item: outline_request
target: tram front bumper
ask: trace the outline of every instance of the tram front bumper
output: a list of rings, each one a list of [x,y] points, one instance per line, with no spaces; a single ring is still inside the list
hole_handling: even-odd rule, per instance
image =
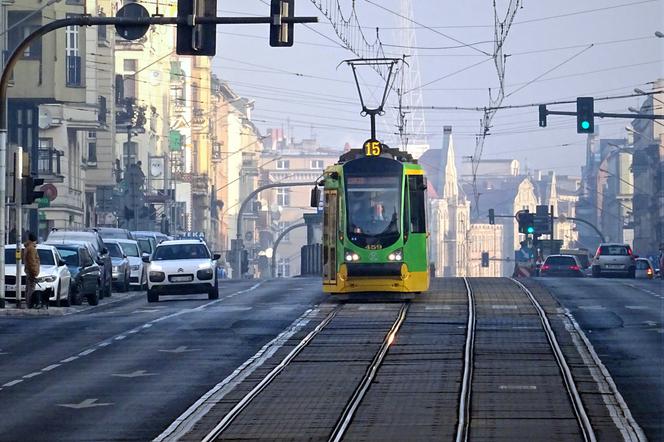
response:
[[[428,290],[429,280],[428,272],[410,272],[406,263],[391,263],[369,264],[344,263],[340,266],[335,284],[324,284],[324,291],[332,293],[375,292],[419,292]]]

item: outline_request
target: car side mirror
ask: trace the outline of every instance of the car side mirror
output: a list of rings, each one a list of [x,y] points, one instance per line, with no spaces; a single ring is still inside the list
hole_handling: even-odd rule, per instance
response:
[[[150,256],[145,254],[144,254],[141,259],[142,259],[142,262],[147,263],[151,262],[150,261]]]
[[[58,266],[61,267],[66,265],[65,261],[61,259],[59,260],[58,261]]]
[[[125,254],[123,254],[123,258],[125,258],[126,260],[127,256],[126,254]]]
[[[638,259],[639,257],[639,255],[634,255],[634,257],[633,255],[634,259]]]
[[[105,247],[100,250],[101,254],[105,255],[106,254],[108,253],[108,249]]]
[[[213,254],[213,259],[215,260],[219,260],[221,258],[221,254],[217,253]]]

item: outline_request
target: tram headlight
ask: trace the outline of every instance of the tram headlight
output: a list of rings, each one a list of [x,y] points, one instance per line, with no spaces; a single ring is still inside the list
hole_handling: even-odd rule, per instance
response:
[[[388,255],[388,260],[393,261],[402,261],[403,259],[403,253],[401,249],[399,249],[392,252]]]
[[[345,260],[348,262],[359,261],[360,259],[359,255],[357,253],[347,250],[346,250],[344,254]]]

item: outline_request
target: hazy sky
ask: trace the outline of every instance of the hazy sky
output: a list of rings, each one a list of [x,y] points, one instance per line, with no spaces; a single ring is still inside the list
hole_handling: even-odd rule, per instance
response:
[[[506,41],[506,93],[510,94],[503,105],[548,102],[586,96],[604,97],[632,93],[635,86],[648,91],[653,80],[664,77],[664,38],[655,38],[655,31],[664,31],[664,0],[611,0],[559,1],[525,0]],[[317,15],[321,22],[310,26],[324,36],[300,25],[295,28],[295,45],[291,48],[269,48],[267,25],[219,26],[215,72],[241,94],[255,100],[254,120],[261,129],[286,126],[288,117],[295,139],[310,137],[313,132],[324,146],[341,148],[346,141],[356,146],[369,137],[369,121],[359,115],[360,105],[350,69],[344,65],[337,67],[342,60],[356,57],[349,51],[341,48],[330,24],[310,0],[296,0],[296,15]],[[472,48],[437,49],[460,45],[441,33],[484,50],[493,52],[493,1],[412,0],[415,21],[440,33],[413,24],[417,39],[421,81],[422,85],[474,64],[479,65],[421,88],[424,106],[484,106],[488,104],[488,89],[498,85],[494,66],[490,59]],[[539,128],[537,108],[499,111],[484,149],[484,158],[516,158],[533,168],[552,169],[561,174],[579,174],[584,157],[585,136],[576,134],[575,117],[549,116],[549,128]],[[425,115],[429,144],[440,146],[443,125],[452,125],[458,157],[473,154],[481,116],[479,112],[426,110]],[[368,36],[374,36],[376,27],[380,28],[381,41],[387,45],[403,45],[398,36],[399,18],[365,0],[355,0],[359,20]],[[267,15],[269,8],[260,0],[221,0],[220,15]],[[624,126],[631,120],[597,119],[602,137],[625,138]],[[626,112],[628,106],[638,107],[642,99],[596,101],[595,111]],[[388,111],[379,127],[379,138],[387,140],[395,130],[396,118]],[[399,12],[400,0],[372,0],[388,9]],[[410,49],[385,47],[385,52],[392,56],[411,53]],[[369,71],[362,77],[367,84],[379,84],[379,79]],[[339,0],[343,10],[350,13],[351,0]],[[574,110],[574,105],[549,106],[554,110]],[[509,2],[497,0],[502,16]],[[394,93],[390,102],[396,103]]]

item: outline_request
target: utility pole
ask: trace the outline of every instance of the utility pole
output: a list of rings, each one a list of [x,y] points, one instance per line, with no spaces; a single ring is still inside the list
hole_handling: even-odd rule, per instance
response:
[[[21,292],[22,286],[21,282],[22,270],[22,252],[21,248],[22,230],[22,193],[23,151],[22,147],[16,147],[15,160],[14,183],[15,189],[14,193],[15,197],[15,211],[16,245],[15,255],[16,267],[16,279],[15,286],[16,300],[17,308],[21,308]],[[26,308],[30,307],[26,302]],[[27,277],[26,279],[26,289],[27,287]],[[27,303],[30,301],[26,299]]]

